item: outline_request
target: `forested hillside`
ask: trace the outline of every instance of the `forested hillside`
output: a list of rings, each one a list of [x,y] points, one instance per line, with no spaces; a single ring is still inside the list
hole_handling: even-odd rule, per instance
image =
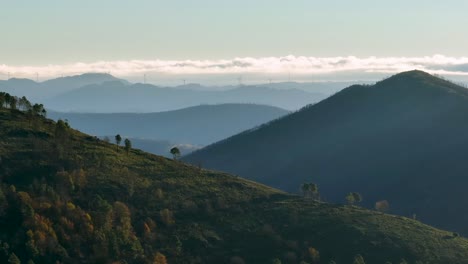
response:
[[[411,219],[389,215],[352,206],[338,206],[292,195],[249,181],[223,173],[215,172],[106,142],[71,129],[65,121],[54,122],[45,118],[45,112],[33,110],[26,104],[15,104],[10,97],[7,110],[3,101],[0,113],[0,180],[0,263],[97,263],[298,263],[302,261],[309,263],[353,263],[354,259],[363,260],[367,263],[383,263],[387,261],[398,263],[403,260],[413,263],[468,263],[468,240],[454,233],[438,230]]]

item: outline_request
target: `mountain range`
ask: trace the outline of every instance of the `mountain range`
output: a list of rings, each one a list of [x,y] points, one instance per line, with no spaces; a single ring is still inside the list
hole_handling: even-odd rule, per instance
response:
[[[156,112],[174,110],[204,104],[247,103],[269,105],[278,107],[293,111],[306,105],[320,101],[344,87],[347,82],[333,82],[299,83],[291,82],[254,85],[222,86],[213,87],[196,84],[190,84],[173,87],[156,86],[151,84],[131,83],[108,74],[93,73],[52,79],[44,82],[37,82],[27,79],[21,79],[13,78],[6,81],[0,81],[0,90],[18,96],[26,96],[34,103],[44,103],[50,109],[61,112],[100,112],[104,113],[121,112]]]
[[[62,77],[41,82],[36,82],[32,80],[28,79],[13,78],[6,81],[0,81],[0,90],[18,96],[27,96],[30,101],[41,103],[46,99],[65,93],[69,92],[80,87],[92,84],[100,84],[106,82],[115,81],[127,84],[129,83],[125,80],[116,78],[109,74],[95,73],[87,73],[81,75]]]
[[[46,100],[44,102],[49,108],[57,111],[68,112],[97,112],[101,113],[122,112],[156,112],[174,110],[204,104],[244,103],[255,104],[269,105],[291,110],[296,110],[308,104],[317,102],[326,97],[326,95],[319,93],[311,93],[296,89],[283,90],[279,90],[266,87],[250,86],[241,86],[234,89],[222,91],[201,91],[159,87],[149,84],[136,84],[128,85],[118,81],[114,81],[101,84],[95,84],[82,87]]]
[[[299,192],[303,183],[312,182],[318,184],[322,200],[344,203],[346,195],[351,191],[360,193],[364,197],[363,205],[372,208],[379,201],[386,200],[390,203],[391,212],[416,218],[439,227],[468,234],[468,195],[464,187],[468,182],[468,164],[465,160],[468,156],[468,89],[420,71],[410,71],[396,75],[372,85],[353,85],[320,102],[262,126],[208,146],[185,157],[185,161],[200,164],[207,168],[225,171],[290,192]]]

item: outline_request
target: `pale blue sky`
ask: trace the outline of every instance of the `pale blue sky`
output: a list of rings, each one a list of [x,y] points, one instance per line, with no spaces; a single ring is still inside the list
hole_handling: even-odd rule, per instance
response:
[[[173,0],[169,1],[141,0],[126,1],[120,0],[15,0],[0,2],[0,64],[17,65],[36,65],[117,60],[142,59],[146,60],[223,59],[238,57],[256,57],[293,55],[322,57],[327,56],[421,56],[439,54],[456,57],[468,55],[468,0],[420,1],[334,0],[323,1],[303,0],[235,0],[230,1],[216,0]]]

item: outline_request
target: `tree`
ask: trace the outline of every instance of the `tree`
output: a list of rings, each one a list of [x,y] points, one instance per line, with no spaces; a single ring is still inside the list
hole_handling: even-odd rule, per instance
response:
[[[320,254],[318,250],[312,247],[309,247],[308,250],[309,256],[312,261],[312,263],[319,263],[320,259]]]
[[[122,140],[122,136],[121,138],[120,134],[117,134],[115,137],[115,141],[117,145],[118,146],[119,146]]]
[[[317,184],[311,183],[309,183],[309,190],[313,199],[318,199],[319,195],[318,188]]]
[[[362,200],[362,196],[358,193],[356,192],[352,192],[348,194],[345,198],[348,203],[348,204],[352,205],[352,204],[361,202]]]
[[[32,107],[32,111],[34,115],[44,116],[45,118],[46,114],[46,110],[44,108],[43,104],[34,104]]]
[[[358,255],[360,254],[356,255],[354,259],[353,264],[365,264],[364,258],[360,255]]]
[[[7,108],[10,104],[10,103],[12,96],[10,94],[6,93],[4,95],[4,103]]]
[[[181,155],[180,151],[177,147],[173,147],[170,151],[170,152],[173,156],[174,160],[175,160]]]
[[[383,200],[381,201],[377,201],[375,204],[375,209],[378,211],[383,212],[388,211],[389,207],[389,202],[387,200]]]
[[[354,204],[355,200],[355,198],[353,194],[352,193],[348,193],[350,194],[346,195],[345,200],[346,198],[347,203],[351,205]]]
[[[11,96],[9,101],[10,109],[17,109],[17,103],[18,101],[16,97],[15,96]]]
[[[132,147],[131,141],[127,138],[128,139],[125,139],[124,143],[125,145],[125,149],[127,154],[127,156],[129,152]]]
[[[31,103],[29,102],[25,96],[21,97],[18,101],[18,105],[19,109],[25,111],[29,113],[31,111],[32,107]]]
[[[153,263],[156,264],[167,264],[167,261],[165,256],[159,252],[157,252],[154,257],[154,259]]]
[[[305,198],[309,198],[308,197],[315,199],[318,199],[319,195],[318,191],[318,187],[317,184],[311,183],[304,183],[301,187],[301,189]]]
[[[5,100],[5,96],[7,94],[4,92],[0,92],[0,109],[4,107]]]
[[[362,202],[362,197],[360,193],[354,192],[352,194],[354,198],[354,200],[357,204],[358,203]]]
[[[21,264],[21,262],[19,258],[13,253],[9,256],[8,261],[8,263],[13,264]]]

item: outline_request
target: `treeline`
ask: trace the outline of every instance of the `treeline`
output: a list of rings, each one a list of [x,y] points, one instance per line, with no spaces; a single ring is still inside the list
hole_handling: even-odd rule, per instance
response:
[[[0,109],[3,108],[8,108],[14,110],[19,110],[25,112],[29,114],[40,115],[45,117],[47,113],[43,105],[44,104],[36,104],[38,103],[32,104],[25,96],[21,97],[13,96],[8,93],[4,92],[0,92]]]

